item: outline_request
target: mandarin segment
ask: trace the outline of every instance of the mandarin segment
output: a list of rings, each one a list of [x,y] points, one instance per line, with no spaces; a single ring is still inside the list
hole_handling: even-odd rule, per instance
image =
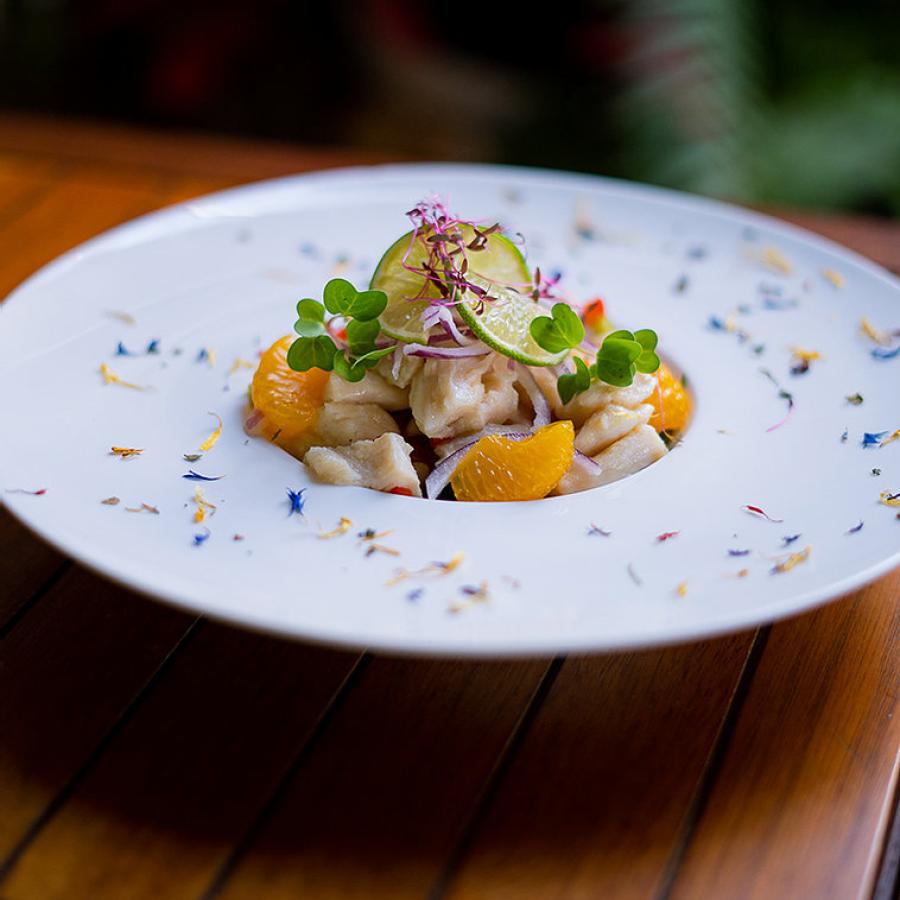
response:
[[[515,501],[541,499],[550,493],[570,467],[574,456],[574,426],[570,420],[555,422],[540,429],[531,437],[521,441],[516,441],[501,435],[489,435],[480,439],[463,458],[451,477],[451,484],[458,501]]]
[[[313,428],[324,401],[324,396],[329,377],[327,372],[315,368],[301,372],[291,369],[287,361],[287,354],[294,338],[286,335],[271,345],[262,356],[252,381],[251,396],[253,406],[264,415],[267,425],[280,432],[285,437],[297,436]]]
[[[658,386],[646,402],[653,406],[654,412],[648,423],[657,431],[677,431],[685,428],[691,409],[690,395],[680,379],[676,378],[670,369],[662,364],[657,373]]]

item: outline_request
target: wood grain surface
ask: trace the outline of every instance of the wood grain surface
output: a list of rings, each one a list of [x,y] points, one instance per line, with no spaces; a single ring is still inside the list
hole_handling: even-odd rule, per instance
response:
[[[897,889],[900,831],[895,814],[900,753],[900,572],[816,612],[755,631],[674,648],[588,658],[503,662],[401,660],[304,646],[211,623],[135,596],[69,563],[0,509],[0,897],[21,900],[56,898],[455,898],[868,898],[887,900]],[[151,209],[242,181],[337,165],[382,161],[354,153],[0,115],[0,297],[45,262],[98,232]],[[899,224],[787,211],[785,215],[900,271]]]

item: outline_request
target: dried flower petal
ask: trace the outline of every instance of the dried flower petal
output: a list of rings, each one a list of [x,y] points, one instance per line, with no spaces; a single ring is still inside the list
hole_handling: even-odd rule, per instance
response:
[[[769,521],[775,523],[780,523],[784,521],[782,519],[773,518],[760,507],[752,505],[744,505],[740,509],[755,516],[764,518]]]
[[[320,532],[318,535],[319,539],[329,539],[337,537],[346,533],[351,528],[353,523],[349,518],[341,517],[337,527],[327,532]]]
[[[807,546],[802,551],[788,555],[780,561],[772,568],[771,573],[776,574],[787,572],[808,559],[812,550],[811,546]]]
[[[218,423],[216,428],[202,444],[197,448],[202,452],[209,451],[214,446],[221,436],[223,427],[223,422],[220,416],[213,412],[208,413],[217,419]]]
[[[124,380],[112,371],[105,362],[100,365],[99,371],[103,379],[103,382],[106,386],[112,384],[131,389],[141,391],[145,391],[151,389],[147,386],[141,386]]]

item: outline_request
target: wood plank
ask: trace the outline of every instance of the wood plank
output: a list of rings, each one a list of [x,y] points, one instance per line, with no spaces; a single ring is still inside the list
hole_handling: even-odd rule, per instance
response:
[[[246,181],[329,167],[364,164],[388,161],[387,155],[373,151],[331,147],[325,148],[303,147],[288,143],[208,134],[168,132],[82,120],[71,120],[8,112],[0,114],[0,149],[31,155],[37,154],[58,159],[83,162],[101,162],[110,166],[144,167],[163,172]]]
[[[378,658],[367,668],[283,794],[274,813],[223,886],[225,898],[281,898],[307,896],[322,900],[357,897],[422,898],[429,888],[548,664],[541,662],[489,663],[416,661]]]
[[[134,698],[194,620],[188,615],[139,598],[78,568],[66,575],[0,642],[0,810],[0,866],[65,785],[86,761],[129,702]]]
[[[871,889],[884,838],[897,769],[900,740],[898,693],[900,686],[900,574],[895,574],[842,601],[773,627],[711,796],[700,818],[674,883],[673,898],[718,897],[741,898],[802,897],[854,898],[866,896]]]
[[[193,898],[198,896],[237,839],[245,832],[357,661],[359,655],[315,648],[207,623],[154,686],[154,690],[110,744],[82,783],[24,854],[3,887],[3,898],[43,898],[137,900],[141,898]]]
[[[0,635],[4,632],[7,623],[65,564],[65,558],[35,536],[0,506],[0,585],[4,586],[0,594]]]
[[[894,271],[900,270],[900,222],[872,217],[852,216],[818,213],[796,210],[774,210],[773,214],[810,230],[814,231],[855,251]]]
[[[0,222],[4,221],[26,208],[39,194],[41,190],[46,188],[59,173],[60,166],[47,159],[36,160],[8,154],[0,153]]]
[[[75,245],[100,232],[157,206],[166,184],[160,176],[150,175],[140,179],[133,176],[121,177],[88,168],[76,168],[60,180],[21,215],[0,224],[0,247],[6,248],[0,255],[0,299],[41,266]]]
[[[732,637],[674,648],[567,661],[532,725],[484,817],[473,832],[458,864],[449,872],[442,898],[530,898],[639,898],[655,896],[663,880],[670,855],[678,843],[682,826],[752,645],[752,632]]]

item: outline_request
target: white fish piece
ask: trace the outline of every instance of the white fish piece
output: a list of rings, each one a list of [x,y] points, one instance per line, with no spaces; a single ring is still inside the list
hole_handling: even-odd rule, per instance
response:
[[[380,375],[387,383],[402,389],[408,388],[414,376],[423,365],[424,359],[420,357],[401,354],[399,364],[396,368],[396,377],[394,373],[394,355],[392,354],[380,360],[373,370]]]
[[[419,478],[410,458],[412,448],[399,434],[387,433],[374,440],[359,440],[346,447],[312,447],[306,454],[304,462],[316,478],[324,482],[337,485],[349,485],[387,491],[396,488],[405,488],[418,498],[422,496]]]
[[[532,367],[530,371],[541,392],[550,406],[554,419],[565,418],[562,414],[563,405],[559,396],[557,385],[557,375],[553,368],[543,367]]]
[[[355,383],[347,382],[334,372],[331,373],[324,397],[326,402],[369,403],[376,404],[388,411],[404,410],[408,405],[408,391],[387,382],[376,370],[369,370],[363,379]]]
[[[414,418],[421,432],[430,438],[446,438],[469,432],[478,432],[488,423],[504,423],[516,414],[518,403],[518,394],[514,386],[516,371],[508,366],[506,357],[492,353],[485,356],[449,360],[428,359],[412,380],[409,396],[409,404]]]
[[[574,443],[575,449],[589,456],[593,456],[611,445],[633,429],[648,422],[653,412],[653,407],[648,404],[643,404],[633,409],[616,404],[610,404],[591,415],[578,431]]]
[[[651,426],[642,424],[592,458],[597,464],[596,469],[573,465],[559,483],[554,493],[559,494],[569,494],[601,486],[621,479],[637,472],[663,457],[667,452],[666,446]]]
[[[588,390],[576,395],[569,403],[562,406],[559,412],[554,411],[557,418],[571,419],[577,428],[582,426],[591,415],[611,404],[633,408],[647,400],[656,388],[657,382],[655,375],[637,373],[631,385],[624,387],[617,387],[601,382],[593,382]]]
[[[374,439],[385,433],[399,433],[399,429],[393,417],[379,405],[372,403],[326,402],[320,411],[316,424],[316,443],[328,446],[338,446],[350,444],[354,441]]]

